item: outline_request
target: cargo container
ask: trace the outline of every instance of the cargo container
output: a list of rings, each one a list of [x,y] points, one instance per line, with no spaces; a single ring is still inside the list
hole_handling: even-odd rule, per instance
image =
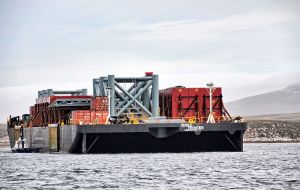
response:
[[[96,96],[91,98],[90,109],[95,111],[99,111],[108,112],[108,100],[107,96]]]
[[[90,124],[91,122],[91,111],[89,110],[75,110],[77,111],[72,111],[71,122],[73,124]]]
[[[198,122],[202,122],[206,120],[208,116],[209,112],[209,93],[207,88],[194,88],[176,87],[160,90],[160,114],[169,118],[177,118],[194,119]],[[214,88],[213,97],[213,113],[216,118],[217,119],[221,117],[223,112],[222,89],[218,87]]]
[[[81,125],[86,124],[105,124],[108,116],[108,112],[106,111],[102,111],[84,110],[75,110],[77,111],[72,111],[71,118],[70,117],[71,124],[77,124]]]
[[[105,124],[108,116],[108,112],[106,111],[107,112],[101,111],[91,111],[91,123],[94,124]]]

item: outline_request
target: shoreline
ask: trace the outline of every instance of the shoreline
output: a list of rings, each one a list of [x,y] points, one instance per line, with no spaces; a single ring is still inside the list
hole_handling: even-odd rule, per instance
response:
[[[270,143],[274,144],[278,143],[276,144],[291,143],[300,143],[300,141],[244,141],[243,143],[251,144],[256,143],[266,143],[270,144]]]
[[[288,121],[265,120],[264,120],[250,120],[246,121],[248,124],[248,128],[244,134],[244,137],[243,142],[246,143],[300,143],[300,122]]]

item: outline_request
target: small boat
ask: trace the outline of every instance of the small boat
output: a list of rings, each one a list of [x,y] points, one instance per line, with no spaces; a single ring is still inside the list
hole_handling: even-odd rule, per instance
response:
[[[28,145],[26,139],[23,138],[23,127],[21,127],[21,133],[19,139],[15,142],[15,146],[12,148],[12,152],[17,153],[35,153],[39,151],[39,149],[30,147]]]

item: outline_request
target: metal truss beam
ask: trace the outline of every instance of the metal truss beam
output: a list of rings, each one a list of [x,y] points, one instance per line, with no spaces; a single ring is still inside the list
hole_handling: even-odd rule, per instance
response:
[[[49,107],[71,107],[86,106],[90,106],[90,99],[86,98],[82,99],[83,98],[77,98],[79,99],[74,98],[76,99],[58,99],[54,101],[54,102],[49,105]]]
[[[107,96],[108,91],[107,88],[109,89],[110,97],[110,116],[119,116],[124,113],[131,113],[131,111],[137,114],[142,114],[144,113],[150,116],[156,117],[159,116],[159,102],[158,79],[158,75],[154,75],[141,77],[125,77],[117,78],[113,75],[109,75],[106,77],[102,77],[93,79],[93,90],[94,96]],[[126,85],[122,86],[122,84],[131,84],[129,88],[126,88]]]
[[[125,90],[116,82],[115,83],[115,84],[122,92],[128,96],[131,100],[127,102],[127,103],[117,114],[117,116],[121,116],[119,115],[121,114],[134,102],[136,102],[140,108],[144,111],[150,116],[152,116],[152,113],[143,106],[136,98],[140,96],[144,91],[148,89],[148,88],[152,83],[152,81],[150,81],[142,90],[137,93],[134,97]]]

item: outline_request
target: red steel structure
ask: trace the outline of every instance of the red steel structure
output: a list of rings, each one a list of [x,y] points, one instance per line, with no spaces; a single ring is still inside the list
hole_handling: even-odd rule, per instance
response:
[[[55,123],[76,124],[104,124],[108,116],[108,96],[77,96],[72,96],[51,96],[38,98],[35,105],[30,107],[30,114],[31,118],[28,124],[33,127],[44,126]],[[162,90],[159,91],[159,99],[160,115],[170,118],[175,118],[194,119],[195,122],[199,123],[206,122],[210,110],[209,93],[207,88],[196,88],[175,87]],[[213,107],[213,114],[214,118],[217,122],[231,117],[224,106],[222,98],[222,89],[219,87],[214,88],[212,103]]]
[[[37,99],[35,105],[30,107],[30,114],[31,118],[29,124],[29,125],[33,127],[46,126],[49,124],[59,123],[59,124],[63,123],[68,124],[71,122],[71,124],[104,124],[108,116],[108,98],[105,96],[101,97],[97,96],[96,97],[86,96],[51,96],[47,97],[42,97]],[[79,104],[77,105],[72,103],[69,105],[67,101],[66,104],[59,105],[54,103],[58,101],[86,100],[87,99],[91,102],[87,106]]]
[[[169,118],[176,118],[195,119],[195,122],[200,123],[206,121],[209,114],[209,93],[207,88],[194,88],[176,87],[168,88],[160,91],[159,95],[160,99],[160,115],[165,116]],[[224,120],[224,117],[231,117],[227,111],[224,106],[222,99],[222,89],[219,87],[216,88],[214,88],[212,104],[213,106],[213,115],[217,121]]]
[[[59,107],[51,106],[51,104],[56,102],[58,100],[70,100],[74,99],[78,100],[82,99],[83,100],[89,99],[92,97],[90,96],[50,96],[52,97],[41,98],[37,99],[37,103],[33,106],[30,107],[30,114],[31,118],[30,119],[29,126],[33,127],[46,126],[49,124],[58,123],[68,123],[70,115],[73,110],[88,110],[90,109],[89,105],[85,106],[77,105],[66,105]]]

